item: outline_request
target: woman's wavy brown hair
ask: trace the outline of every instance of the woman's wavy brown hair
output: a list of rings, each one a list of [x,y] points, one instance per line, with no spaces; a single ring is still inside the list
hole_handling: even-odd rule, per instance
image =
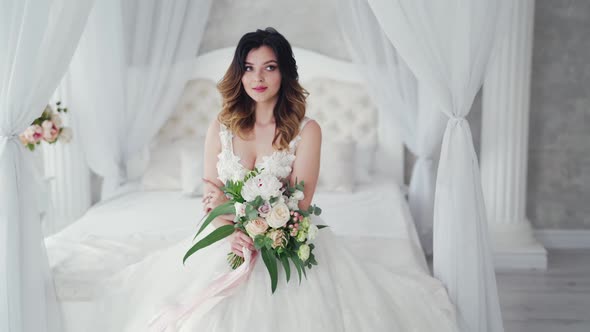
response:
[[[255,127],[255,102],[247,94],[242,84],[241,80],[245,71],[245,61],[250,50],[265,46],[270,47],[276,55],[281,76],[281,86],[278,93],[278,100],[273,110],[276,127],[276,131],[272,145],[280,150],[288,148],[290,143],[299,133],[299,126],[306,113],[306,100],[308,93],[298,82],[297,66],[289,42],[273,28],[267,28],[263,30],[258,30],[246,34],[240,39],[231,64],[217,87],[223,98],[222,110],[218,117],[219,122],[225,125],[244,140],[247,133]]]

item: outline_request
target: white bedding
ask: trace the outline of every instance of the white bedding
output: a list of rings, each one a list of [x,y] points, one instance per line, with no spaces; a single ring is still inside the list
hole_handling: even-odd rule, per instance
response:
[[[67,331],[77,331],[92,320],[92,301],[101,290],[98,286],[100,280],[130,264],[137,262],[150,253],[194,234],[195,227],[202,216],[200,197],[186,198],[179,192],[132,192],[93,207],[78,221],[61,232],[45,239],[59,298],[63,305]],[[385,264],[390,264],[400,269],[428,272],[404,196],[395,183],[382,183],[359,188],[354,194],[317,193],[313,202],[323,209],[322,217],[335,233],[342,236],[355,252],[365,260]]]

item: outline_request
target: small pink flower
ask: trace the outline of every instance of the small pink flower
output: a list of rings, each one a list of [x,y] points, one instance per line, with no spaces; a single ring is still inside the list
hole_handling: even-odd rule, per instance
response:
[[[271,209],[271,205],[267,202],[263,203],[258,209],[259,215],[262,217],[267,217]]]

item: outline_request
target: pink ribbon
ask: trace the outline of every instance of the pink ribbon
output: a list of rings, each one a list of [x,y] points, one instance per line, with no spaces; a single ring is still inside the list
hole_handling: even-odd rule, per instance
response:
[[[191,313],[207,300],[219,296],[218,301],[232,294],[232,291],[248,279],[255,265],[257,258],[258,251],[252,252],[244,247],[243,250],[245,262],[236,269],[221,276],[216,279],[206,288],[201,290],[186,303],[182,303],[164,309],[148,322],[150,332],[164,332],[170,327],[175,325],[179,320],[183,319],[186,315]]]

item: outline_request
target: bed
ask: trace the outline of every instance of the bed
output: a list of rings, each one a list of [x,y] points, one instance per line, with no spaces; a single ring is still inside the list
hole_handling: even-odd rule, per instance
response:
[[[194,79],[188,82],[177,108],[150,145],[146,157],[130,164],[130,173],[142,174],[137,181],[128,185],[117,195],[92,207],[82,218],[60,232],[45,239],[59,299],[62,304],[67,332],[87,331],[95,319],[94,300],[101,294],[100,281],[127,266],[139,261],[151,252],[166,247],[194,234],[196,225],[202,216],[200,174],[202,166],[199,162],[200,150],[207,125],[220,108],[220,101],[214,83],[223,73],[232,56],[233,48],[213,51],[198,58]],[[351,64],[326,57],[306,50],[295,49],[302,85],[310,91],[308,115],[318,121],[322,127],[323,137],[320,179],[314,202],[323,208],[322,217],[334,232],[352,248],[365,261],[390,265],[396,269],[429,274],[401,184],[403,169],[403,146],[400,141],[382,143],[377,112],[361,82],[361,77]],[[445,290],[441,287],[431,291],[441,294],[441,305],[449,306]],[[382,160],[382,155],[395,156],[395,162]]]

